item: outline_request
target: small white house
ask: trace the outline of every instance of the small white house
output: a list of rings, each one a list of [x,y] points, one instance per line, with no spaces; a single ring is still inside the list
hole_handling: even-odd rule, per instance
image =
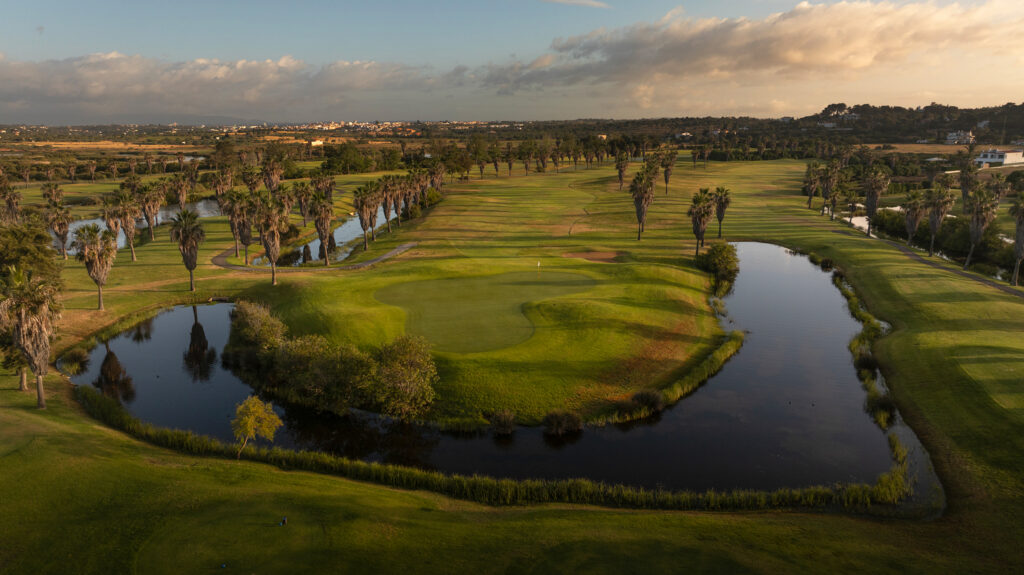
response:
[[[1011,165],[1024,163],[1024,150],[998,150],[993,148],[982,152],[974,161],[980,166],[989,165]]]

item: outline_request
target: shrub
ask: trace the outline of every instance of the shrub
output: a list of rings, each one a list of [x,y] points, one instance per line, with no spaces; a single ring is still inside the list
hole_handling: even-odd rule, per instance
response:
[[[432,187],[427,190],[425,199],[427,206],[432,206],[438,204],[442,199],[442,195],[440,191]]]
[[[375,401],[382,413],[406,421],[411,420],[425,411],[432,402],[435,396],[433,387],[438,378],[436,366],[429,350],[429,344],[424,338],[405,335],[381,347],[377,354],[378,369],[372,392]]]
[[[635,405],[653,412],[659,412],[665,409],[666,405],[666,398],[662,392],[654,390],[645,390],[637,393],[632,396],[632,401]]]
[[[284,340],[287,328],[281,321],[272,315],[268,306],[251,302],[239,301],[232,312],[233,331],[245,342],[266,350],[277,348]]]
[[[544,433],[548,435],[559,436],[576,433],[582,430],[582,421],[579,415],[573,412],[561,411],[554,411],[549,413],[543,418],[542,423],[544,427]]]
[[[739,261],[735,246],[725,243],[713,244],[707,252],[697,257],[696,264],[699,268],[712,274],[713,286],[716,295],[723,295],[729,291],[739,272]]]
[[[510,435],[514,433],[515,429],[515,414],[510,410],[504,409],[497,412],[490,418],[490,422],[496,435]]]
[[[68,350],[61,358],[61,366],[64,371],[70,375],[77,375],[83,372],[88,367],[89,361],[89,354],[82,348],[76,347]]]
[[[422,213],[420,207],[416,204],[412,204],[406,211],[406,215],[407,219],[414,219],[420,217]]]

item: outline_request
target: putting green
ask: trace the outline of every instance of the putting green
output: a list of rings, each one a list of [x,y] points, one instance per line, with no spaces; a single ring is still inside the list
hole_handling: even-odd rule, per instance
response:
[[[538,272],[516,272],[485,276],[464,277],[408,282],[382,288],[374,296],[381,302],[403,308],[407,312],[406,331],[411,334],[423,336],[431,342],[436,350],[463,353],[479,352],[505,348],[526,341],[533,335],[534,325],[524,314],[525,304],[564,295],[581,292],[593,286],[596,282],[588,276],[575,273],[542,271]]]

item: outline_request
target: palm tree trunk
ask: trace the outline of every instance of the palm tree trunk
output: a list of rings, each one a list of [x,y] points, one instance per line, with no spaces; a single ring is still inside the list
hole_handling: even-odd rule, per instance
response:
[[[190,289],[191,293],[196,291],[195,287],[194,276],[194,270],[189,269],[190,283]]]
[[[695,257],[699,256],[700,246],[700,241],[698,238],[695,243]]]
[[[103,298],[102,285],[97,285],[98,289],[98,308],[99,312],[104,310]]]
[[[239,242],[237,238],[237,236],[234,241],[234,257],[238,258],[239,252]]]
[[[64,260],[68,259],[67,249],[66,245],[62,244],[61,249],[62,255]]]
[[[131,261],[135,262],[136,261],[137,261],[136,253],[134,247],[134,241],[132,240],[126,240],[129,245],[131,254]]]
[[[975,248],[975,244],[973,243],[972,243],[964,265],[962,269],[966,271],[968,268]]]
[[[638,222],[638,229],[637,240],[640,241],[641,237],[642,230],[642,226],[640,222]]]
[[[368,237],[366,232],[365,230],[363,235],[364,237],[364,251],[368,251]]]
[[[19,391],[28,391],[27,376],[27,369],[28,368],[24,367],[19,368],[20,382]]]
[[[43,379],[42,375],[37,374],[36,377],[37,399],[37,407],[40,409],[46,409],[46,402],[44,390]]]
[[[932,257],[934,253],[934,246],[936,234],[933,232],[931,235],[930,243],[929,248],[929,257]]]
[[[1017,259],[1015,263],[1011,284],[1013,286],[1018,286],[1018,278],[1019,270],[1021,263],[1021,259]]]
[[[276,272],[276,262],[271,262],[272,278],[272,285],[277,285]]]
[[[722,238],[722,220],[719,220],[718,233],[718,238]]]

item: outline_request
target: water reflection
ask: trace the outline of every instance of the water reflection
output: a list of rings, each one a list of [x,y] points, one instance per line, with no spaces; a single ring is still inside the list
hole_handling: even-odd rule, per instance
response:
[[[117,400],[123,404],[132,402],[136,396],[133,380],[119,360],[117,355],[105,344],[105,355],[100,365],[98,377],[92,384],[105,395]]]
[[[182,357],[186,371],[190,374],[193,382],[202,381],[209,381],[213,368],[216,363],[217,352],[209,344],[203,327],[198,318],[198,311],[196,306],[192,306],[194,321],[191,328],[190,337],[188,348]]]

